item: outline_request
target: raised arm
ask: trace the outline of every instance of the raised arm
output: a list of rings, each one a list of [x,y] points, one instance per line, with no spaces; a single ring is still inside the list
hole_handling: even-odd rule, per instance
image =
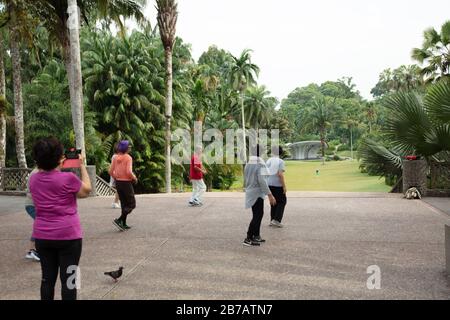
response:
[[[91,182],[85,165],[82,157],[80,154],[80,161],[81,181],[81,185],[80,189],[77,194],[78,199],[79,198],[84,198],[88,197],[92,190]]]

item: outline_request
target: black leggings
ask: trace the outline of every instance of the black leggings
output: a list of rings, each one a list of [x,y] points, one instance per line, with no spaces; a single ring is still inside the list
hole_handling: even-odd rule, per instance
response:
[[[136,208],[136,202],[134,193],[134,189],[131,181],[116,181],[116,187],[119,198],[121,203],[121,207],[122,211],[119,219],[126,225],[126,220],[128,215]]]
[[[258,198],[254,205],[252,207],[253,218],[252,219],[249,226],[247,234],[247,238],[250,239],[260,236],[260,228],[264,213],[264,201],[262,198]]]
[[[76,300],[77,296],[77,291],[75,283],[75,276],[81,255],[82,249],[82,240],[42,240],[36,239],[36,249],[39,254],[42,272],[41,291],[41,300],[54,300],[54,290],[59,270],[61,282],[61,292],[62,300]]]
[[[275,206],[271,206],[271,220],[276,220],[276,221],[281,223],[283,218],[285,207],[287,203],[287,200],[286,195],[284,192],[283,187],[280,187],[270,186],[270,189],[272,193],[276,200],[276,204]]]

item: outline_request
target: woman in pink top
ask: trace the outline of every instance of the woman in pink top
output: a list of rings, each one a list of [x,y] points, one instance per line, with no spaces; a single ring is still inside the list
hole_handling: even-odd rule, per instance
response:
[[[61,282],[61,294],[63,300],[76,300],[76,287],[75,283],[77,270],[82,248],[82,232],[77,207],[77,197],[83,198],[88,196],[91,191],[91,184],[82,158],[80,155],[81,171],[81,181],[74,173],[60,172],[59,167],[63,160],[63,145],[55,138],[47,138],[38,141],[33,148],[33,157],[40,171],[30,178],[30,190],[36,210],[36,217],[33,228],[33,235],[40,258],[42,272],[41,293],[41,300],[54,300],[54,290],[59,270]],[[74,281],[70,281],[71,275]]]
[[[136,205],[133,186],[133,182],[136,183],[137,179],[132,168],[132,157],[129,155],[130,147],[129,141],[123,139],[117,146],[118,153],[113,160],[109,172],[110,176],[114,178],[116,182],[116,189],[120,199],[122,212],[119,218],[113,220],[113,224],[122,232],[131,228],[127,224],[127,216],[135,209]]]

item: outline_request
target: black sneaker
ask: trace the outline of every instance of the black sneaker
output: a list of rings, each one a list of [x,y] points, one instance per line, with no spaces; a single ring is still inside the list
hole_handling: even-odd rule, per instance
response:
[[[127,230],[131,229],[131,227],[125,224],[123,224],[124,229]]]
[[[243,241],[243,245],[246,246],[250,247],[253,246],[260,246],[260,243],[257,242],[247,238]]]
[[[119,231],[123,231],[125,230],[125,226],[123,225],[122,221],[118,219],[114,219],[113,222],[114,226],[116,226]]]
[[[255,242],[260,243],[264,243],[267,241],[263,239],[259,236],[256,237],[252,237],[254,238],[252,240]]]
[[[197,202],[193,201],[189,201],[189,206],[191,207],[195,207],[199,206]]]

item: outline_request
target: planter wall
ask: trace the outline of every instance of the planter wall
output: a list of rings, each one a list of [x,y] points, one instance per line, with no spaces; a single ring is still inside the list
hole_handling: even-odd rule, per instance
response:
[[[420,191],[422,195],[426,195],[427,189],[427,176],[428,166],[426,160],[403,160],[403,192],[405,192],[412,187],[416,187]]]

